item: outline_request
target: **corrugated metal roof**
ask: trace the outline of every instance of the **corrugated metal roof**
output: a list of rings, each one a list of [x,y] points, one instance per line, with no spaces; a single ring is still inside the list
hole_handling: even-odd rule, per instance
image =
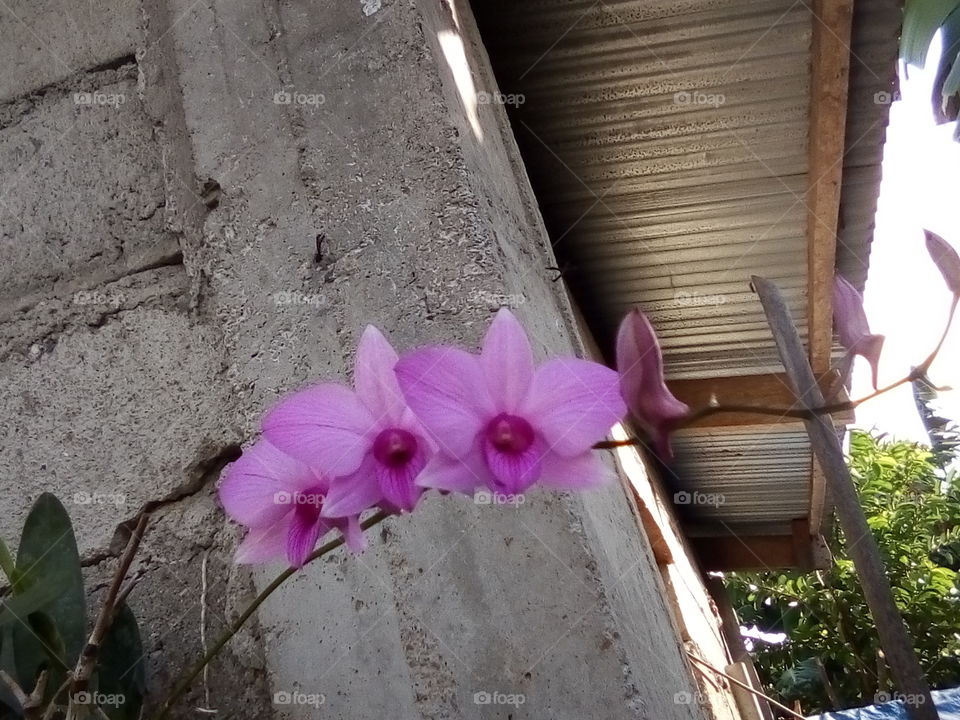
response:
[[[779,284],[806,339],[808,260],[807,206],[811,57],[814,18],[807,4],[793,0],[476,0],[474,10],[502,92],[525,100],[507,110],[565,276],[598,341],[608,350],[617,324],[627,309],[640,305],[649,315],[661,339],[669,379],[762,375],[782,371],[762,309],[748,283],[752,274],[764,275]],[[790,521],[810,514],[811,453],[802,424],[687,429],[677,437],[674,488],[725,496],[722,505],[684,509],[695,520],[790,533]],[[878,187],[883,135],[889,106],[873,95],[887,89],[895,69],[899,12],[896,0],[857,0],[855,14],[838,255],[838,264],[857,285],[865,281]]]
[[[852,43],[854,57],[851,65],[844,165],[837,252],[837,268],[852,282],[862,289],[867,275],[881,175],[882,146],[885,139],[890,101],[898,96],[896,69],[899,47],[890,29],[899,27],[901,16],[900,3],[894,0],[857,1],[855,8]]]
[[[702,522],[716,521],[741,527],[762,525],[781,529],[794,519],[807,516],[810,504],[811,452],[807,434],[802,424],[783,424],[760,428],[749,426],[739,429],[702,429],[678,433],[673,442],[678,460],[673,470],[676,474],[672,484],[689,496],[680,498],[684,516],[691,520]],[[700,500],[690,493],[701,493]]]
[[[769,373],[779,365],[761,310],[748,286],[750,274],[762,274],[780,282],[799,318],[805,318],[806,268],[806,209],[802,201],[806,185],[811,13],[803,4],[790,0],[662,2],[478,2],[481,26],[494,22],[497,31],[484,35],[503,91],[526,96],[511,117],[558,254],[573,265],[569,278],[596,333],[609,339],[624,309],[640,303],[659,331],[670,377]]]

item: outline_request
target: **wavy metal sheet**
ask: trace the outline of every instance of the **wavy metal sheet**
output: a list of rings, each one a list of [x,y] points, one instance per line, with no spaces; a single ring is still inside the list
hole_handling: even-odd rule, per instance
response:
[[[766,525],[780,530],[793,519],[807,517],[810,504],[811,450],[803,424],[785,424],[763,427],[749,426],[738,430],[724,429],[700,429],[679,434],[673,442],[677,457],[672,484],[676,492],[687,492],[676,506],[683,518],[702,523],[719,522],[740,528]]]
[[[512,112],[513,124],[558,255],[571,266],[567,277],[598,337],[609,339],[624,310],[638,304],[647,311],[661,336],[668,372],[672,378],[755,374],[775,371],[779,364],[758,302],[748,287],[750,274],[760,273],[781,283],[799,319],[805,318],[806,268],[806,186],[811,14],[805,5],[791,0],[659,2],[513,2],[477,2],[477,12],[503,93],[522,94],[526,101]]]

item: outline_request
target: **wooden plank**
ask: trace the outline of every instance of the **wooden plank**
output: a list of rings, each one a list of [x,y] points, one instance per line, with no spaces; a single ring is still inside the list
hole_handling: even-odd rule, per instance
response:
[[[837,226],[839,217],[848,94],[853,0],[815,0],[812,5],[813,11],[811,81],[811,97],[809,119],[807,215],[808,261],[808,317],[809,359],[815,374],[819,377],[829,369],[832,343],[832,281],[835,267]]]
[[[722,405],[751,405],[768,408],[799,408],[785,373],[759,375],[669,380],[668,386],[675,396],[694,410],[708,406],[713,396]],[[689,428],[714,428],[799,422],[796,418],[787,416],[779,417],[771,415],[741,412],[725,412],[707,416],[690,425]],[[821,375],[821,388],[825,393],[834,384],[835,371]],[[847,411],[834,416],[839,423],[852,422],[852,412]],[[837,401],[848,399],[844,393]]]
[[[673,562],[672,552],[660,526],[642,497],[632,485],[630,487],[636,504],[642,528],[645,532],[653,553],[656,562],[659,567],[665,567]]]
[[[906,713],[911,720],[939,720],[927,683],[917,658],[909,632],[897,608],[879,549],[864,514],[834,426],[829,417],[817,416],[805,422],[812,447],[823,469],[831,496],[846,542],[847,551],[852,559],[886,658],[899,692],[912,697],[912,702],[906,703]],[[781,359],[797,398],[808,408],[819,407],[824,401],[787,304],[776,285],[762,278],[752,277],[753,285],[760,298]]]
[[[701,537],[691,538],[691,542],[702,569],[706,572],[719,572],[744,570],[814,569],[800,564],[803,558],[797,556],[797,546],[793,535],[730,536],[721,537]],[[801,553],[806,557],[810,553]]]

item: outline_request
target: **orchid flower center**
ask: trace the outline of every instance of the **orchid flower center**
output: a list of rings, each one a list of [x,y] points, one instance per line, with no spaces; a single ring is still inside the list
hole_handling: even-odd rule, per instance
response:
[[[486,435],[487,439],[495,449],[503,453],[514,454],[524,453],[534,442],[534,430],[528,421],[523,418],[505,413],[501,413],[492,419],[486,427]]]
[[[413,458],[417,451],[417,440],[413,434],[405,430],[397,428],[390,428],[380,432],[375,439],[373,445],[373,454],[376,460],[382,464],[392,468],[398,468],[404,466]]]

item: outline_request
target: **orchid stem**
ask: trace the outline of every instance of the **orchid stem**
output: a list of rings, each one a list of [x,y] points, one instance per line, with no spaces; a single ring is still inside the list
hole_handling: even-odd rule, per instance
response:
[[[189,688],[191,684],[210,662],[241,628],[245,623],[273,592],[301,568],[289,567],[278,575],[271,583],[262,590],[203,657],[194,664],[186,675],[175,687],[163,703],[158,713],[154,715],[153,720],[162,720],[167,717],[174,704]],[[317,549],[307,557],[304,566],[336,549],[345,543],[344,537],[340,536]],[[361,529],[366,530],[382,522],[389,514],[381,510],[361,523]]]
[[[923,372],[928,369],[935,359],[942,347],[948,335],[955,315],[958,304],[960,301],[960,295],[955,294],[952,301],[946,326],[936,347],[923,363],[917,368]]]

